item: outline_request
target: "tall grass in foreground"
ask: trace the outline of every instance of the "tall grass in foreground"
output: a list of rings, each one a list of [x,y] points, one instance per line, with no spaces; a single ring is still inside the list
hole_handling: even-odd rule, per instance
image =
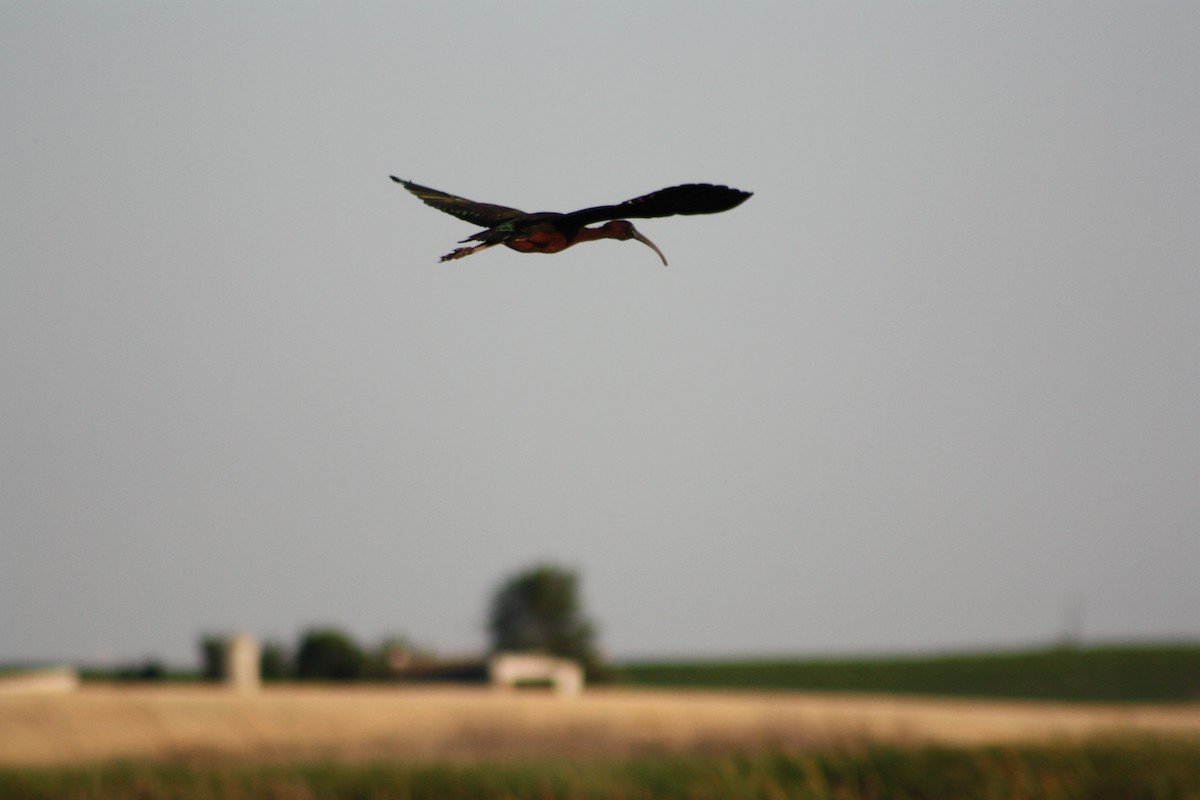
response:
[[[754,756],[694,757],[603,762],[571,762],[417,765],[397,763],[266,765],[227,763],[123,763],[92,767],[0,769],[0,796],[8,800],[155,800],[159,798],[243,800],[273,797],[279,800],[396,799],[472,800],[479,798],[602,800],[788,798],[815,800],[857,798],[980,798],[1042,800],[1125,800],[1131,798],[1200,799],[1200,748],[1185,742],[1137,740],[1072,746],[967,749],[882,747]]]

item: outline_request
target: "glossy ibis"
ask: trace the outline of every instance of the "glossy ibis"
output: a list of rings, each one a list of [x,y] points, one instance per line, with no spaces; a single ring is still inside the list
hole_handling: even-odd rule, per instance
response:
[[[487,227],[459,243],[480,242],[474,246],[461,247],[441,257],[440,262],[457,259],[499,244],[521,252],[557,253],[577,243],[601,239],[638,240],[655,251],[666,266],[667,260],[658,247],[634,228],[627,218],[645,218],[716,213],[734,208],[750,197],[752,193],[717,185],[703,184],[688,184],[667,188],[614,205],[592,207],[568,213],[543,212],[529,213],[503,206],[472,201],[391,176],[391,178],[428,205],[464,220]],[[599,222],[606,223],[597,227],[586,227]]]

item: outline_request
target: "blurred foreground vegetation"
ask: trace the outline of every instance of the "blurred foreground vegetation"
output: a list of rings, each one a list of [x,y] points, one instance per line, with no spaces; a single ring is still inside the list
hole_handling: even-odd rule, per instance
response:
[[[1058,647],[1034,651],[913,657],[845,659],[639,662],[621,665],[621,680],[624,684],[668,688],[703,688],[757,690],[793,690],[961,696],[1088,702],[1170,703],[1200,701],[1200,644],[1088,647]]]
[[[268,765],[233,763],[121,763],[93,767],[0,769],[0,796],[10,800],[172,798],[239,800],[253,798],[438,798],[442,800],[485,798],[573,798],[717,799],[762,798],[1003,798],[1097,800],[1136,798],[1200,798],[1200,749],[1193,743],[1141,740],[1069,746],[967,749],[881,747],[752,756],[676,757],[609,762],[569,762],[470,764],[405,764],[401,763]]]

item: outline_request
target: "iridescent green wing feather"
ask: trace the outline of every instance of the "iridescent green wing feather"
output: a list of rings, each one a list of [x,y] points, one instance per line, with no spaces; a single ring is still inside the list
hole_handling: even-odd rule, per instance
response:
[[[525,215],[523,211],[494,204],[480,203],[423,186],[391,176],[392,180],[398,183],[429,206],[469,222],[489,228]]]

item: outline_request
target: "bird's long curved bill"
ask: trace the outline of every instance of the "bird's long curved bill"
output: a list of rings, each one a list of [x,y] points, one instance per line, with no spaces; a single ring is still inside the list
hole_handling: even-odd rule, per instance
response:
[[[660,249],[650,240],[635,229],[632,234],[635,239],[653,249],[659,256],[664,266],[668,265],[667,259]]]

